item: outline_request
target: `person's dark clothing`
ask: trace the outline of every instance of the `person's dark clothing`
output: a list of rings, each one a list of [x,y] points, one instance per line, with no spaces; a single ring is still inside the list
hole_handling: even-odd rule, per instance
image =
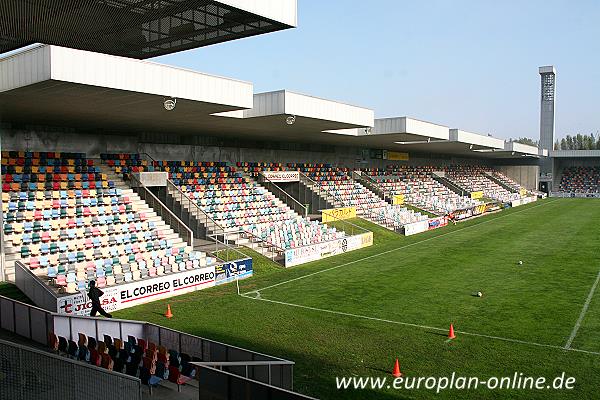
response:
[[[96,313],[99,313],[105,317],[112,318],[112,315],[104,311],[102,307],[101,308],[100,297],[104,294],[99,288],[95,287],[91,287],[88,293],[88,296],[92,304],[92,308],[90,314],[92,317],[96,316]]]

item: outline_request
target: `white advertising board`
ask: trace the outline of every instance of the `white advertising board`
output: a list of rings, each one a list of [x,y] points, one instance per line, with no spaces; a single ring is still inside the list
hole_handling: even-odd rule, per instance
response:
[[[420,221],[410,224],[404,225],[404,232],[405,236],[408,236],[424,232],[429,230],[429,221],[427,220],[422,220],[424,221]]]
[[[208,267],[190,270],[174,274],[165,275],[121,285],[101,288],[104,294],[101,298],[101,303],[104,310],[110,312],[152,301],[215,286],[215,265]],[[57,309],[59,314],[89,315],[91,308],[91,303],[85,291],[70,295],[57,298]]]
[[[275,183],[280,182],[297,182],[301,179],[298,171],[263,171],[261,174],[270,181]]]
[[[373,238],[372,231],[358,235],[352,236],[312,245],[292,249],[285,251],[285,267],[289,267],[298,265],[328,257],[369,246],[373,245]]]

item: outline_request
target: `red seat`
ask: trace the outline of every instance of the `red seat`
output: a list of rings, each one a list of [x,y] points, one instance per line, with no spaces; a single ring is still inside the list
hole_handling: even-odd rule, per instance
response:
[[[114,363],[110,355],[106,354],[102,354],[101,357],[101,367],[112,371]]]
[[[90,363],[93,365],[97,366],[101,366],[102,360],[102,358],[99,352],[95,349],[91,349],[90,354]]]

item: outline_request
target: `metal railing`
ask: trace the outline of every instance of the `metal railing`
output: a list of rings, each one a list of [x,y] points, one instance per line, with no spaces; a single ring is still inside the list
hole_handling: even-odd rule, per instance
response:
[[[44,346],[48,343],[48,333],[52,332],[57,336],[77,342],[79,333],[99,339],[105,335],[127,341],[129,336],[150,341],[181,353],[185,353],[202,362],[219,364],[236,363],[247,363],[246,367],[228,367],[229,371],[237,375],[289,390],[293,389],[293,370],[294,362],[179,331],[143,321],[125,320],[115,318],[111,319],[60,314],[49,311],[2,296],[0,296],[0,327],[19,336],[32,340]],[[65,374],[71,383],[72,374]],[[76,366],[87,367],[78,362]],[[4,391],[6,381],[2,387]],[[0,350],[0,354],[6,354]]]
[[[434,172],[432,174],[432,178],[448,188],[457,194],[461,196],[465,196],[465,193],[471,193],[467,189],[455,182],[446,175],[441,175]]]
[[[147,161],[152,161],[152,162],[156,161],[151,155],[145,152],[143,152],[138,154],[145,156],[150,160]]]
[[[53,326],[52,313],[45,309],[2,296],[0,296],[0,328],[43,345],[47,345],[47,333],[53,330]]]
[[[362,204],[359,204],[353,207],[357,207],[357,213],[360,209],[360,214],[371,221],[397,231],[402,227],[397,222],[388,218],[384,214],[383,218],[372,209]],[[336,201],[340,203],[342,208],[346,205],[343,199],[325,188],[320,184],[308,177],[304,173],[300,172],[300,177],[310,184],[311,184],[316,193],[321,196],[325,196],[325,199],[330,198],[334,200],[332,204]],[[350,180],[354,182],[353,179]]]
[[[268,369],[267,379],[265,384],[272,385],[275,380],[280,380],[272,367],[278,368],[280,366],[287,366],[291,368],[295,365],[295,363],[287,360],[243,360],[239,361],[201,361],[193,362],[190,364],[200,367],[210,367],[222,371],[231,372],[231,370],[236,370],[242,372],[235,375],[250,379],[254,379],[251,375],[252,369],[251,367],[264,367]]]
[[[234,374],[222,369],[217,369],[214,365],[201,363],[193,363],[197,368],[197,379],[204,383],[199,388],[199,399],[207,398],[223,400],[254,399],[302,400],[314,400],[314,398],[277,386],[259,381],[255,379],[238,374]],[[264,366],[259,363],[252,367],[271,368],[278,365],[272,363]],[[237,366],[231,366],[228,368],[244,368],[244,364]]]
[[[347,219],[343,219],[339,218],[332,213],[327,213],[327,217],[334,220],[325,222],[322,223],[337,228],[335,229],[344,231],[347,235],[352,236],[372,232],[367,229],[355,224],[351,222]],[[322,211],[325,212],[325,210]]]
[[[134,189],[141,199],[145,201],[163,220],[166,223],[185,240],[188,245],[193,246],[194,244],[194,238],[192,230],[184,223],[165,205],[143,184],[135,174],[130,174],[130,186]]]
[[[220,241],[217,237],[213,238],[215,245],[215,251],[211,254],[219,260],[225,262],[230,262],[232,261],[252,258],[240,250],[241,246],[237,245],[233,246],[227,243]]]
[[[600,198],[600,193],[592,192],[593,193],[579,192],[550,192],[550,197],[569,198]]]
[[[487,171],[483,171],[483,175],[492,181],[506,190],[512,193],[519,193],[519,187],[516,187],[507,183],[503,181],[501,177],[497,176],[492,172]]]
[[[142,400],[142,388],[140,379],[124,374],[112,371],[89,364],[10,342],[0,340],[0,352],[3,361],[0,365],[0,375],[2,375],[1,398],[15,400],[50,399],[66,399],[79,398],[82,392],[85,392],[85,399],[100,400],[121,398],[135,400]]]
[[[379,184],[375,179],[361,171],[352,171],[352,178],[362,184],[370,190],[374,192],[384,199],[382,200],[387,201],[393,199],[393,193],[389,191],[385,191]]]
[[[313,180],[301,171],[299,171],[300,178],[301,182],[305,184],[305,186],[310,187],[319,196],[326,200],[325,201],[330,203],[335,206],[335,202],[338,201],[344,207],[344,201],[340,197],[326,189],[319,183]]]
[[[14,264],[15,268],[15,281],[21,291],[34,303],[47,310],[57,310],[57,292],[53,291],[45,282],[34,274],[28,267],[23,264],[21,260],[16,260]]]
[[[189,215],[188,221],[191,225],[191,218],[193,217],[197,223],[202,225],[205,229],[205,240],[214,237],[222,237],[224,242],[228,242],[227,234],[233,232],[228,232],[218,223],[199,207],[195,201],[193,200],[168,178],[167,180],[167,192],[173,199],[179,203],[183,210],[184,207]]]
[[[203,224],[207,231],[205,237],[208,239],[215,240],[215,244],[220,241],[228,243],[228,236],[235,235],[239,236],[242,235],[254,243],[258,243],[262,247],[271,254],[266,256],[270,258],[274,261],[285,253],[285,250],[268,241],[261,238],[241,228],[233,231],[227,231],[221,226],[205,212],[177,186],[171,181],[167,179],[167,190],[175,200],[179,202],[182,207],[187,207],[189,214],[195,218],[198,223]],[[223,237],[223,241],[219,240],[219,237]],[[254,186],[251,190],[256,190]]]
[[[289,206],[298,214],[304,217],[308,216],[308,212],[307,208],[265,176],[261,174],[260,177],[259,183],[263,185],[266,189],[273,193],[286,203]],[[243,173],[250,179],[254,179],[246,173]]]

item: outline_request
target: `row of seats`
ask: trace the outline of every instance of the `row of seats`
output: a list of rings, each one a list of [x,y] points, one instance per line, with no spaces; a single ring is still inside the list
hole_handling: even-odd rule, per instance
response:
[[[95,279],[98,287],[108,286],[130,282],[151,277],[161,276],[167,274],[206,267],[214,264],[216,260],[212,257],[207,257],[202,253],[197,252],[189,253],[181,252],[176,255],[164,253],[169,250],[173,252],[184,249],[184,247],[159,250],[155,249],[148,253],[141,252],[112,258],[98,259],[93,262],[82,262],[70,264],[59,264],[58,268],[51,265],[47,267],[46,274],[53,284],[59,287],[66,293],[73,293],[88,289],[88,282]]]
[[[344,237],[345,233],[314,221],[310,221],[298,215],[274,195],[258,184],[243,177],[234,168],[230,168],[223,179],[237,178],[227,184],[220,184],[216,182],[207,182],[203,185],[185,185],[181,186],[182,191],[195,201],[201,209],[220,225],[227,229],[241,229],[252,237],[257,238],[280,249],[290,249]],[[253,168],[260,169],[263,165],[256,163],[252,163]]]
[[[559,189],[561,192],[576,193],[600,193],[600,167],[569,167],[564,169],[560,182]]]
[[[261,171],[285,171],[286,167],[282,163],[266,162],[236,162],[236,169],[239,171],[243,171],[249,174],[255,178],[259,176]]]
[[[129,336],[126,341],[103,334],[102,341],[82,333],[78,333],[78,341],[71,340],[53,333],[48,333],[48,344],[51,350],[66,357],[117,372],[140,378],[143,384],[147,385],[156,386],[162,381],[169,381],[179,386],[184,385],[194,378],[196,371],[191,362],[196,360],[184,353],[158,345],[150,341]]]
[[[326,241],[342,238],[346,235],[343,231],[339,231],[324,224],[297,216],[292,219],[285,219],[278,223],[253,224],[248,228],[252,234],[264,241],[271,243],[284,250],[320,243]]]
[[[459,186],[470,192],[483,192],[483,196],[495,200],[502,202],[509,202],[517,200],[521,197],[519,193],[514,193],[507,190],[493,181],[485,175],[485,172],[491,172],[490,168],[486,168],[479,166],[450,166],[445,168],[446,176]]]
[[[398,205],[391,205],[387,203],[377,195],[358,182],[350,180],[320,180],[321,188],[331,195],[345,207],[356,207],[358,213],[371,220],[379,224],[395,229],[405,225],[427,219],[427,216],[422,214]]]
[[[15,160],[22,159],[44,160],[49,159],[61,160],[65,160],[69,162],[73,161],[82,160],[86,162],[88,161],[85,153],[61,152],[41,152],[19,151],[7,151],[5,150],[1,152],[2,158],[7,160],[11,159]]]
[[[141,155],[137,154],[108,154],[104,153],[100,155],[101,160],[113,169],[115,173],[123,175],[125,177],[131,173],[134,173],[150,171],[154,171],[154,167],[149,167],[149,162],[141,158]]]
[[[250,162],[240,163],[235,167],[222,162],[184,161],[153,161],[150,166],[156,170],[168,172],[171,180],[177,186],[217,223],[228,231],[241,231],[242,236],[261,240],[280,249],[288,249],[343,237],[345,233],[299,216],[279,199],[257,183],[244,177],[242,171],[254,176],[263,170],[284,170],[283,164]],[[124,165],[143,164],[137,162],[141,159],[134,155],[106,155],[105,160],[111,160],[109,164],[115,169]]]
[[[86,189],[84,190],[95,189],[103,189],[114,188],[114,182],[105,180],[92,181],[82,180],[71,180],[67,181],[56,181],[34,182],[22,182],[2,183],[2,192],[31,191],[46,191],[75,190]]]
[[[23,262],[39,277],[60,293],[73,293],[87,289],[90,280],[96,280],[99,287],[109,286],[165,274],[202,267],[217,262],[214,258],[193,250],[178,238],[172,238],[172,231],[158,218],[148,213],[149,209],[131,189],[116,188],[93,162],[80,153],[43,153],[5,152],[2,161],[5,186],[2,195],[5,240],[10,252],[18,254]]]
[[[385,192],[394,195],[403,194],[405,202],[419,208],[437,215],[445,215],[460,209],[464,209],[471,208],[482,203],[481,201],[472,199],[467,196],[461,196],[451,190],[433,178],[433,172],[435,168],[431,166],[422,166],[390,165],[385,169],[364,169],[363,173],[370,175]]]
[[[323,181],[339,181],[350,180],[349,174],[351,169],[347,168],[343,168],[332,166],[331,164],[321,163],[288,163],[287,165],[288,169],[300,171],[313,180],[318,182]]]
[[[493,169],[492,174],[495,179],[499,180],[501,182],[505,185],[518,192],[524,189],[525,188],[512,179],[500,172]]]

